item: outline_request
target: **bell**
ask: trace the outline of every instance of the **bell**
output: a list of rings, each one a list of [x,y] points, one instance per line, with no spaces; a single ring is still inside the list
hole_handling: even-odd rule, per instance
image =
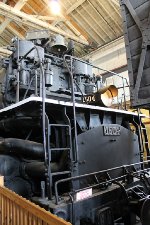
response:
[[[60,54],[64,53],[67,49],[67,47],[65,43],[64,37],[60,35],[56,35],[54,39],[52,40],[51,45],[51,51],[55,53]]]
[[[112,85],[108,85],[110,86],[103,87],[96,92],[95,94],[96,102],[98,102],[104,106],[109,107],[111,106],[113,102],[113,98],[117,96],[118,94],[118,88],[117,90],[116,86]]]

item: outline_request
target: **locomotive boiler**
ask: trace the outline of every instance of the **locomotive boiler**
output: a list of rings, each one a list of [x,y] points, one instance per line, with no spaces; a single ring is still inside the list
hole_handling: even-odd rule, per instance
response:
[[[66,45],[61,35],[52,38],[52,42],[44,38],[25,40],[14,39],[10,48],[13,54],[8,58],[2,59],[3,76],[1,88],[0,133],[0,174],[4,176],[5,186],[56,215],[76,225],[83,224],[111,225],[118,224],[131,225],[136,224],[138,218],[144,225],[148,224],[150,214],[145,214],[145,210],[150,211],[149,193],[150,189],[149,176],[149,161],[143,161],[143,152],[147,150],[147,158],[149,154],[148,145],[144,145],[146,136],[144,125],[139,114],[110,108],[118,89],[113,84],[105,88],[100,75],[93,74],[94,65],[73,56],[74,47],[71,41]]]

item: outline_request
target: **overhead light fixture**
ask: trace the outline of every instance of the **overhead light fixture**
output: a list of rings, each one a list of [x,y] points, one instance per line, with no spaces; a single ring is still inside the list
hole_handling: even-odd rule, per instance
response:
[[[50,4],[51,12],[56,15],[60,14],[60,7],[59,0],[51,0]]]

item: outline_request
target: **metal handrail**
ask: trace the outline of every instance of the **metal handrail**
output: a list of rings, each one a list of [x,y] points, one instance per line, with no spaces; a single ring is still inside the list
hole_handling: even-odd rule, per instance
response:
[[[55,186],[55,192],[56,204],[58,204],[59,200],[58,190],[58,186],[60,183],[64,183],[65,182],[79,180],[90,176],[94,176],[99,174],[111,172],[116,170],[123,169],[123,172],[125,168],[133,167],[138,165],[142,165],[144,163],[150,163],[150,160],[148,160],[146,161],[140,162],[128,165],[125,165],[117,167],[111,168],[112,169],[103,170],[96,172],[82,175],[78,176],[72,177],[67,178],[56,181]],[[124,174],[126,175],[123,175],[119,177],[114,178],[101,183],[90,186],[88,186],[88,188],[92,188],[97,187],[100,185],[111,183],[113,182],[127,177],[128,174]],[[150,171],[150,168],[146,169],[139,170],[135,172],[132,173],[135,174],[136,174],[140,172]],[[75,192],[77,192],[81,190],[88,189],[86,188],[82,188],[84,189],[80,189]]]

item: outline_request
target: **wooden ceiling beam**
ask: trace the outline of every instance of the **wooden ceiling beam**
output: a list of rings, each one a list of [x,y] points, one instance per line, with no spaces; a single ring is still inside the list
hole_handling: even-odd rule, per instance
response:
[[[120,7],[119,1],[117,0],[111,0],[111,2],[112,2],[116,5]]]
[[[24,39],[24,37],[20,32],[15,29],[10,25],[7,26],[7,27],[9,31],[10,31],[16,36],[20,39]]]
[[[63,11],[64,12],[61,12],[61,16],[63,19],[64,20],[58,19],[58,21],[56,16],[56,20],[51,24],[54,26],[56,26],[59,22],[63,22],[62,21],[66,23],[66,24],[73,32],[73,33],[87,42],[88,42],[88,35],[77,25],[75,21],[73,21],[73,19],[68,15],[69,13],[67,14],[66,10],[60,10]],[[77,7],[82,4],[82,3],[87,0],[78,0],[77,3],[78,1],[78,6],[76,4],[76,8]],[[48,5],[49,5],[49,0],[44,0],[45,4]],[[75,6],[74,7],[75,9]],[[71,14],[71,11],[70,12]]]
[[[70,29],[74,32],[73,33],[79,37],[80,37],[86,40],[87,42],[88,38],[88,35],[84,33],[82,29],[80,28],[79,27],[69,16],[65,15],[64,14],[63,19],[59,19],[52,22],[52,25],[55,26],[61,22],[64,22],[68,27]]]
[[[113,9],[118,16],[119,18],[120,16],[120,20],[122,20],[121,13],[120,15],[120,10],[117,6],[116,8],[116,4],[113,4],[112,0],[109,0],[110,4],[113,8]],[[120,8],[120,5],[119,6]]]
[[[5,21],[1,23],[3,24],[0,25],[0,34],[2,34],[5,29],[8,25],[10,22],[12,20],[8,18],[4,20]]]
[[[70,16],[66,15],[65,16],[66,21],[71,22],[69,23],[73,25],[72,26],[80,33],[80,37],[81,36],[86,40],[90,39],[89,38],[87,33],[83,31],[84,30],[80,27],[79,26]]]
[[[4,33],[3,32],[9,24],[11,21],[11,19],[7,18],[6,17],[4,21],[0,26],[0,34]],[[22,8],[26,3],[28,0],[19,0],[14,7],[14,8],[19,10],[22,9]],[[11,26],[9,26],[9,31],[10,29],[12,33],[16,35],[17,33],[17,36],[21,39],[25,38],[24,37],[14,29],[11,29]]]
[[[106,19],[108,15],[109,16],[114,25],[111,27],[114,27],[114,31],[116,32],[116,30],[119,31],[120,34],[122,31],[121,27],[118,23],[118,21],[114,18],[113,14],[115,11],[115,9],[113,11],[112,10],[112,15],[110,15],[108,11],[106,6],[105,5],[105,1],[106,0],[102,1],[100,7],[101,5],[101,8],[104,12],[106,16]],[[115,6],[114,6],[114,8],[117,8]],[[111,3],[110,4],[111,6]],[[120,19],[121,21],[121,18]]]
[[[15,9],[20,10],[22,9],[27,2],[29,0],[19,0],[14,7]]]
[[[64,20],[66,21],[64,21],[66,25],[67,25],[69,29],[71,29],[73,33],[77,35],[79,37],[81,37],[82,36],[80,32],[72,25],[70,21]],[[83,36],[83,38],[84,38],[84,37]]]
[[[10,44],[9,43],[8,39],[7,41],[5,37],[4,39],[3,33],[0,37],[1,41],[2,39],[5,44],[6,45]]]
[[[87,39],[90,39],[90,45],[93,41],[93,43],[96,43],[95,39],[93,37],[90,32],[89,33],[83,25],[80,19],[78,19],[80,18],[74,15],[72,15],[74,21],[75,20],[76,21],[78,25],[77,25],[81,31],[85,32],[84,33],[87,37]]]
[[[8,56],[12,54],[12,51],[10,51],[3,47],[0,47],[0,55],[3,55]]]
[[[30,15],[33,16],[35,18],[37,18],[44,21],[51,20],[52,21],[57,19],[61,19],[63,22],[64,18],[60,17],[50,16],[46,16],[34,15]]]
[[[2,46],[4,46],[8,44],[6,41],[7,40],[4,40],[1,36],[0,40],[0,44],[1,42]]]
[[[95,26],[91,27],[91,31],[92,29],[94,33],[95,33],[94,38],[99,45],[100,41],[101,40],[102,40],[98,31],[99,30],[97,30],[93,27]],[[83,21],[87,22],[86,23],[86,25],[87,23],[90,28],[90,23],[88,19],[89,18],[83,17],[83,16],[81,12],[79,11],[78,10],[78,14],[82,20]]]
[[[89,43],[85,40],[84,39],[68,33],[57,28],[46,22],[40,20],[29,15],[25,13],[15,9],[12,7],[5,4],[1,2],[0,3],[0,12],[1,14],[6,16],[11,17],[15,20],[21,20],[19,21],[23,23],[21,24],[26,24],[26,22],[30,22],[36,25],[41,27],[52,31],[54,33],[59,33],[59,34],[75,41],[81,43],[85,45],[89,45]]]
[[[4,33],[2,32],[4,31],[11,21],[11,19],[9,18],[5,18],[4,22],[0,25],[0,34]],[[14,7],[15,9],[20,10],[21,10],[21,8],[25,5],[28,0],[19,0]],[[18,34],[18,32],[12,29],[10,30],[16,35],[17,32],[17,36],[21,39],[24,38],[22,35]]]
[[[75,22],[72,22],[70,17],[66,15],[64,16],[63,16],[59,19],[53,22],[52,25],[55,26],[59,23],[62,22],[64,22],[67,26],[73,33],[79,37],[80,37],[86,40],[88,39],[88,38],[87,34],[85,38],[85,35],[82,35],[83,31],[77,26]]]
[[[89,10],[85,9],[86,13],[89,15],[89,19],[91,16],[93,23],[93,30],[94,28],[94,24],[98,24],[97,25],[99,28],[98,32],[100,36],[100,37],[102,40],[104,44],[106,42],[106,38],[104,38],[108,36],[106,31],[104,30],[99,21],[96,20],[94,16],[91,15],[94,13],[90,13]],[[95,9],[89,0],[88,1],[88,2],[90,6],[91,8],[92,6],[92,8],[95,12]],[[104,34],[105,36],[103,39]],[[95,13],[97,13],[96,11]],[[96,29],[97,31],[97,28]]]
[[[13,34],[21,39],[24,39],[24,37],[20,32],[15,29],[13,29],[15,28],[11,26],[13,25],[8,24],[7,27],[7,29],[13,33]],[[5,21],[5,19],[4,21],[1,17],[0,20],[2,22],[1,26]],[[7,22],[6,21],[6,23],[7,23]]]
[[[73,4],[72,5],[66,12],[67,15],[74,11],[76,9],[86,1],[87,0],[79,0],[77,1]]]

